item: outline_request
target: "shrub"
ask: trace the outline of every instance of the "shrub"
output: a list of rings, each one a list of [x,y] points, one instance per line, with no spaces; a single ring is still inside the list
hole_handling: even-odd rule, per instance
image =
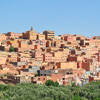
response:
[[[15,48],[12,46],[10,46],[9,51],[11,52],[15,52]]]

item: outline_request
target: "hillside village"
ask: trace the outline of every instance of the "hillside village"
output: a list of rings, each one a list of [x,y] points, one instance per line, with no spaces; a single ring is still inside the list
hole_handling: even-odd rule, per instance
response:
[[[43,84],[48,80],[53,80],[54,82],[58,81],[59,85],[72,85],[70,84],[74,83],[77,85],[81,86],[92,81],[99,81],[100,79],[100,36],[93,36],[92,38],[86,37],[82,35],[77,35],[64,34],[57,36],[55,36],[55,32],[53,31],[46,30],[41,33],[37,33],[31,26],[31,29],[25,32],[21,33],[7,32],[9,33],[0,34],[0,83],[8,84],[25,83]]]

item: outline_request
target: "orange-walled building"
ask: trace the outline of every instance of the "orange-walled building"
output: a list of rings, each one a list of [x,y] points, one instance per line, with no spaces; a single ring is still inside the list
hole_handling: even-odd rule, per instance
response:
[[[44,53],[46,54],[43,54],[43,61],[46,62],[52,62],[53,61],[53,57],[52,54],[48,53]]]
[[[37,35],[37,39],[41,40],[45,40],[45,35],[41,34],[43,33],[38,33]]]
[[[54,39],[55,37],[55,32],[53,31],[46,31],[48,30],[44,31],[43,33],[45,36],[46,41],[47,40],[50,39]]]
[[[27,30],[25,33],[24,32],[22,36],[24,40],[25,39],[36,40],[37,39],[37,35],[36,30],[35,32],[31,26],[31,28],[28,32]]]
[[[76,69],[77,67],[77,62],[57,62],[56,65],[58,69],[71,69],[69,68]]]

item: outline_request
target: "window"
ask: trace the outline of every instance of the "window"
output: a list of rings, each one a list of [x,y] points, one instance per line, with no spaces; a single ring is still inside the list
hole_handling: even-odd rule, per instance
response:
[[[64,80],[65,80],[65,78],[61,78]]]
[[[37,79],[40,80],[40,78]]]
[[[84,61],[87,62],[87,60]]]

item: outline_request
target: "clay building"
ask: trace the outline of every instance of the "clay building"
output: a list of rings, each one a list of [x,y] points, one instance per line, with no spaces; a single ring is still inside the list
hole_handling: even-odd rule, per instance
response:
[[[37,39],[37,35],[36,30],[35,32],[31,26],[31,29],[30,30],[23,33],[23,39],[27,39],[36,40]]]
[[[47,40],[48,39],[53,39],[55,36],[55,32],[53,31],[47,31],[47,30],[42,33],[45,35],[45,39]]]

